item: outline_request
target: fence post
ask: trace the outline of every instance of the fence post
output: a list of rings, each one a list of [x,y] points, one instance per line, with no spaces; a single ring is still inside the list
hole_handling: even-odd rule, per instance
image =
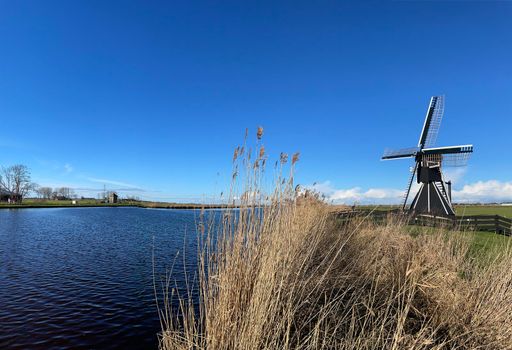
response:
[[[494,218],[495,229],[495,233],[499,233],[499,226],[498,215],[495,215]]]

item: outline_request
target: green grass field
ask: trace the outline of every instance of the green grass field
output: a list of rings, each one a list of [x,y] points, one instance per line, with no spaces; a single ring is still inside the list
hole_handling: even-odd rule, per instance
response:
[[[22,204],[10,204],[6,202],[0,202],[0,208],[3,207],[15,208],[18,207],[22,208],[25,207],[49,207],[56,206],[54,207],[79,206],[112,206],[111,204],[103,203],[98,200],[76,200],[76,204],[72,204],[72,200],[51,200],[29,199],[25,199]],[[129,203],[122,202],[116,205],[129,205]]]
[[[456,205],[455,207],[457,216],[470,215],[500,215],[508,218],[512,218],[512,206],[490,205]]]
[[[498,205],[455,205],[456,214],[457,216],[470,215],[500,215],[508,218],[512,218],[512,205],[508,206]],[[400,207],[398,206],[385,205],[373,206],[366,205],[357,207],[366,210],[372,210],[383,211],[397,209]]]
[[[72,205],[72,200],[52,200],[30,199],[25,199],[23,202],[24,205],[57,205],[55,206],[64,205]],[[101,201],[93,199],[86,199],[82,200],[78,199],[76,201],[78,205],[98,205],[102,204]]]
[[[477,231],[468,233],[468,234],[472,235],[471,250],[476,251],[483,252],[487,252],[498,251],[504,249],[509,246],[512,242],[510,237],[494,233],[494,232]]]

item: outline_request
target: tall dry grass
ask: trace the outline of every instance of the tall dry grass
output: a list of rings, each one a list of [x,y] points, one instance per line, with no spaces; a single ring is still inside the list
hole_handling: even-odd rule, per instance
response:
[[[273,190],[269,195],[263,194],[262,174],[267,160],[261,144],[262,130],[258,129],[255,160],[245,145],[235,151],[234,183],[228,195],[240,205],[239,211],[228,210],[223,213],[220,224],[204,225],[200,242],[199,281],[199,304],[194,303],[193,297],[180,298],[180,308],[173,310],[171,301],[167,300],[168,309],[162,310],[163,322],[161,349],[512,349],[512,256],[507,248],[493,256],[492,262],[468,254],[468,242],[463,235],[438,229],[412,236],[401,222],[391,219],[385,225],[374,225],[368,220],[355,218],[346,224],[336,221],[330,213],[329,207],[316,196],[296,189],[293,183],[293,165],[285,180],[283,174],[288,157],[282,154],[276,165],[277,173]]]

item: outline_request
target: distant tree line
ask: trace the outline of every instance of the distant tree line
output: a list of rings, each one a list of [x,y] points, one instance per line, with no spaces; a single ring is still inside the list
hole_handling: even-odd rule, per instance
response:
[[[50,187],[45,187],[41,186],[34,189],[35,194],[40,198],[43,199],[64,200],[69,199],[76,198],[76,194],[71,188],[67,187],[54,188]]]
[[[22,201],[28,194],[33,193],[39,198],[44,199],[53,199],[60,200],[76,198],[74,191],[68,187],[53,188],[40,186],[32,181],[30,171],[27,165],[17,164],[12,166],[0,168],[0,200],[8,201],[12,203],[21,203]]]

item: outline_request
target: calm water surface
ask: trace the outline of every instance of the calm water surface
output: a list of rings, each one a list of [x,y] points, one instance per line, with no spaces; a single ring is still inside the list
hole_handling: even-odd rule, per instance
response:
[[[157,274],[160,278],[171,267],[178,250],[180,255],[173,270],[173,277],[178,283],[183,282],[183,266],[191,270],[195,267],[197,243],[195,229],[198,213],[194,211],[180,210],[157,210],[134,208],[54,208],[48,209],[32,209],[0,210],[0,349],[155,349],[158,343],[157,333],[160,329],[153,288],[153,253],[155,257]]]

